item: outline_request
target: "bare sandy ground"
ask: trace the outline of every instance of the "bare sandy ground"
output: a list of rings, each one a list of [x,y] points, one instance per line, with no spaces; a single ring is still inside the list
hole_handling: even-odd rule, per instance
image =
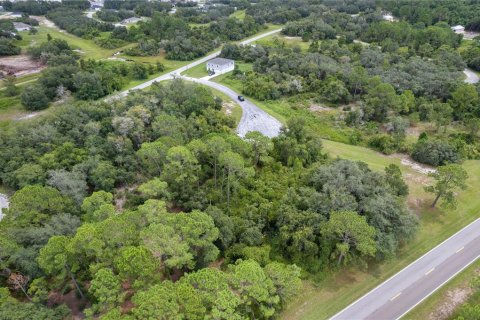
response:
[[[0,192],[0,220],[1,220],[3,215],[2,214],[2,209],[4,208],[8,208],[9,204],[9,202],[8,198],[5,194],[1,194]]]
[[[45,67],[40,61],[36,61],[32,59],[26,55],[18,55],[16,56],[12,56],[0,57],[0,70],[7,74],[14,75],[17,77],[39,72]]]

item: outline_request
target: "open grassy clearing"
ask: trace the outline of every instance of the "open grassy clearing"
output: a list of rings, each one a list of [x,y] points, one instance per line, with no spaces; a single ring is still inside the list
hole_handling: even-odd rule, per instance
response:
[[[36,81],[39,75],[38,73],[36,74],[31,74],[21,77],[17,78],[16,85],[18,89],[19,94],[15,96],[11,97],[6,96],[5,93],[3,81],[0,81],[0,122],[10,120],[24,116],[32,112],[26,110],[22,105],[20,99],[20,93],[23,87],[31,82]]]
[[[201,78],[207,76],[208,76],[208,74],[206,70],[206,63],[202,63],[182,73],[184,75],[195,78]]]
[[[230,17],[232,17],[236,18],[240,20],[243,20],[245,18],[246,12],[245,10],[236,10],[235,12],[230,15]]]
[[[307,51],[310,45],[310,41],[306,42],[301,39],[301,37],[290,37],[280,34],[274,34],[259,40],[254,43],[256,43],[265,46],[275,46],[280,45],[288,47],[293,47],[297,46],[301,48],[303,52],[304,51]]]
[[[221,92],[210,87],[204,87],[208,88],[214,95],[214,96],[218,97],[223,100],[222,101],[223,105],[222,110],[225,114],[233,118],[235,122],[235,128],[238,124],[242,116],[242,109],[236,101],[234,101],[228,96]]]
[[[386,156],[368,148],[346,144],[341,142],[348,142],[348,128],[335,128],[329,118],[333,116],[331,111],[314,116],[307,108],[300,108],[286,98],[278,101],[258,101],[249,97],[250,100],[283,122],[294,114],[306,116],[307,125],[324,139],[324,149],[332,157],[337,157],[365,162],[374,170],[383,170],[389,163],[398,164],[410,188],[410,195],[408,199],[409,207],[418,215],[420,224],[416,237],[404,245],[399,251],[395,257],[382,263],[372,263],[367,270],[361,270],[357,268],[349,268],[329,275],[324,279],[320,281],[305,280],[302,292],[286,309],[282,314],[282,319],[327,319],[378,285],[472,221],[478,218],[480,210],[480,200],[478,196],[478,186],[480,186],[480,160],[467,160],[463,165],[469,174],[468,189],[460,193],[458,199],[459,205],[456,210],[444,211],[440,209],[431,209],[430,204],[433,197],[422,189],[429,182],[429,178],[406,165],[402,164],[400,157],[394,156]],[[227,74],[215,78],[215,80],[241,93],[241,83],[237,80],[229,78]]]
[[[67,41],[74,49],[78,49],[82,51],[82,56],[85,58],[99,59],[111,57],[115,53],[125,49],[134,45],[135,44],[129,44],[123,47],[114,49],[106,49],[99,46],[92,40],[84,39],[60,30],[56,28],[52,28],[41,24],[37,29],[39,33],[31,34],[27,31],[20,32],[23,39],[17,42],[24,52],[30,45],[37,45],[43,42],[47,41],[47,34],[49,34],[55,39],[61,39]]]
[[[442,309],[447,308],[455,309],[456,306],[452,303],[452,295],[454,291],[461,293],[469,290],[472,278],[479,275],[480,271],[480,260],[478,260],[454,278],[424,301],[418,306],[404,317],[405,320],[426,319],[431,319],[442,305]]]
[[[247,98],[283,123],[289,118],[294,115],[300,115],[304,117],[308,125],[316,134],[325,139],[348,143],[349,138],[354,130],[340,124],[336,124],[336,118],[340,110],[339,108],[330,110],[316,114],[312,113],[309,109],[311,105],[309,95],[285,98],[273,101],[260,101],[251,97]],[[241,81],[230,78],[231,72],[214,78],[211,80],[227,86],[239,93],[243,90]]]

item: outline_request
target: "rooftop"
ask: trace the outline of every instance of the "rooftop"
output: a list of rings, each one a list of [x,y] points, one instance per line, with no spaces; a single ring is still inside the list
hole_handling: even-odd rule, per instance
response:
[[[222,58],[215,58],[207,62],[212,63],[219,65],[226,65],[234,62],[233,60]]]

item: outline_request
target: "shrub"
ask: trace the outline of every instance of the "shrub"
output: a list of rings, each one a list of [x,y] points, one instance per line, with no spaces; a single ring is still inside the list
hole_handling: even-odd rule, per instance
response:
[[[25,87],[20,97],[22,105],[28,110],[39,110],[43,109],[47,107],[49,103],[49,99],[46,95],[42,86],[38,84],[33,84]]]
[[[371,138],[368,143],[371,147],[385,154],[391,154],[395,152],[396,150],[396,145],[395,141],[393,137],[389,135],[379,135]]]
[[[419,140],[414,147],[412,154],[412,158],[417,161],[423,163],[431,165],[436,166],[444,165],[448,163],[455,163],[459,161],[460,157],[458,152],[456,148],[451,145],[447,142],[442,141],[438,140]]]

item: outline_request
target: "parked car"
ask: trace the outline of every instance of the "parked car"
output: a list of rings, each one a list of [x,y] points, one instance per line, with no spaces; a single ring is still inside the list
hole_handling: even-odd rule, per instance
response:
[[[243,96],[239,95],[238,98],[238,100],[243,102],[244,100],[245,102],[245,98]]]

